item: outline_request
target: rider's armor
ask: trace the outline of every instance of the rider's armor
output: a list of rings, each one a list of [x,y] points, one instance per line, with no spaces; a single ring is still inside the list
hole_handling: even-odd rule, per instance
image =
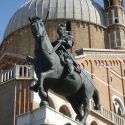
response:
[[[66,73],[72,74],[74,70],[78,72],[82,72],[81,71],[77,66],[77,63],[75,61],[73,56],[70,52],[69,50],[72,48],[73,44],[74,44],[73,39],[71,35],[68,35],[64,36],[64,35],[60,37],[53,43],[53,46],[57,46],[55,45],[59,44],[61,45],[57,48],[56,53],[59,55],[61,64],[66,68],[64,69],[68,72]]]

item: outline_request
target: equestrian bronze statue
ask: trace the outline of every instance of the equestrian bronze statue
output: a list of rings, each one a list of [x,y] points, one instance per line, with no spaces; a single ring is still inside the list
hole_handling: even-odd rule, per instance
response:
[[[56,42],[52,45],[45,29],[44,24],[40,18],[39,17],[35,17],[31,19],[29,19],[31,23],[31,30],[35,39],[35,49],[34,60],[33,60],[35,72],[37,76],[38,80],[36,84],[30,88],[32,90],[38,93],[41,99],[41,101],[40,106],[49,104],[48,103],[48,90],[50,89],[59,94],[65,96],[65,97],[69,102],[76,113],[77,114],[76,119],[78,120],[85,125],[86,123],[86,119],[90,111],[89,106],[89,99],[93,98],[95,104],[94,107],[97,111],[100,107],[100,105],[98,92],[94,86],[90,75],[84,70],[79,69],[72,55],[68,49],[70,49],[73,45],[72,37],[70,34],[66,36],[63,33],[63,26],[60,26],[58,30],[59,30],[58,33],[59,37]]]

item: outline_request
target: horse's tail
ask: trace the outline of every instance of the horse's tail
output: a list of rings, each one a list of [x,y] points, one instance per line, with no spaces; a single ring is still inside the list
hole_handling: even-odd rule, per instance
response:
[[[94,109],[96,110],[100,110],[100,105],[101,107],[100,102],[99,93],[97,89],[95,89],[93,94],[93,98],[95,105]]]

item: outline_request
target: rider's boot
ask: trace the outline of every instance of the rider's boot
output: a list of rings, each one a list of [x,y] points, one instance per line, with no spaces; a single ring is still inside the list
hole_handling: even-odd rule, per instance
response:
[[[38,82],[36,84],[30,87],[30,91],[31,90],[35,92],[38,92],[39,90],[39,88],[40,86]]]
[[[69,64],[67,65],[68,73],[68,74],[72,74],[74,70],[74,66]]]

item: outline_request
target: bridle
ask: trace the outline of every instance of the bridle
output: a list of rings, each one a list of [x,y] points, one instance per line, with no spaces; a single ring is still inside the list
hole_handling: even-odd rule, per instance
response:
[[[47,34],[46,30],[43,30],[42,35],[40,37],[41,44],[46,36]],[[49,55],[52,54],[54,52],[52,51],[54,49],[50,50],[50,51],[46,50],[43,48],[41,47],[41,48],[45,53],[48,53]],[[36,21],[31,22],[31,24],[35,22],[35,23],[40,23],[40,21],[43,23],[41,20],[38,20],[39,22]],[[45,27],[42,26],[45,29]],[[44,25],[44,24],[43,25]]]

